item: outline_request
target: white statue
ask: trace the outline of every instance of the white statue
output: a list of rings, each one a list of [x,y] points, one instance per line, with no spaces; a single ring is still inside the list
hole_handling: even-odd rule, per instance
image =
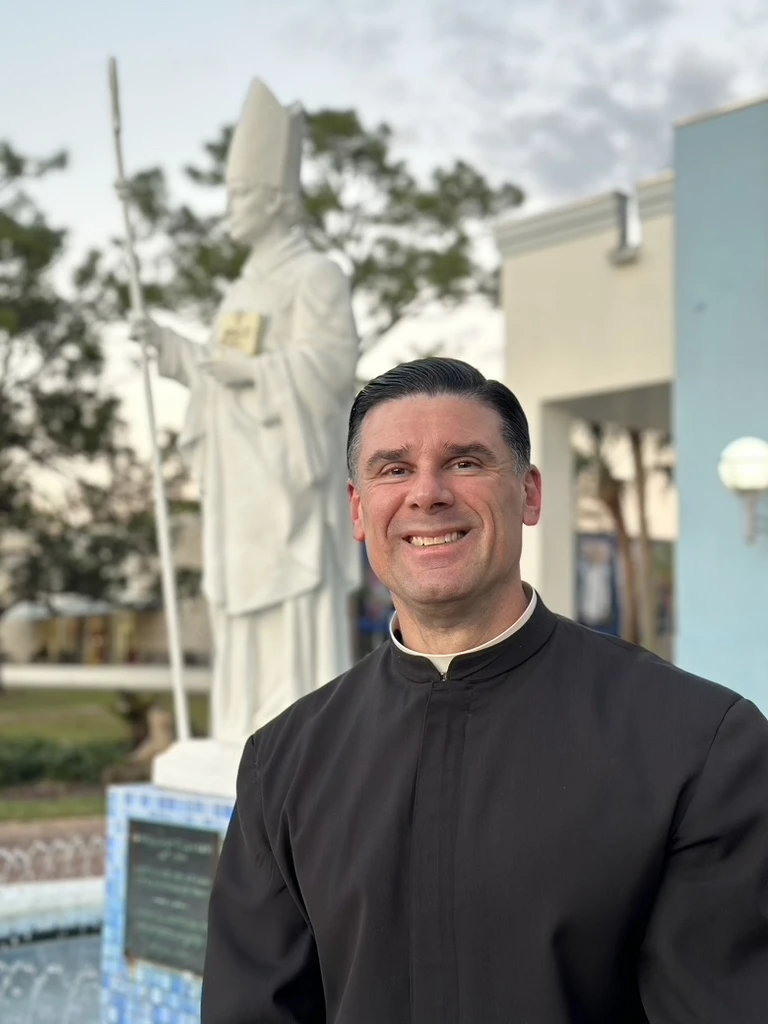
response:
[[[352,537],[347,508],[344,445],[358,350],[347,279],[339,266],[311,247],[301,227],[300,172],[303,118],[300,108],[284,108],[258,79],[252,85],[231,143],[227,166],[228,220],[231,237],[252,249],[239,278],[232,284],[216,316],[209,343],[204,347],[150,321],[142,327],[158,355],[158,371],[190,388],[190,399],[179,443],[201,489],[203,521],[203,590],[210,605],[215,646],[211,701],[211,736],[221,744],[237,744],[303,694],[334,678],[352,664],[348,596],[359,584],[359,550]]]

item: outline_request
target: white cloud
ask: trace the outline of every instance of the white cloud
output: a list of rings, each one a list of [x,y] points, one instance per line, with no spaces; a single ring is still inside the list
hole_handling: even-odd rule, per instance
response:
[[[768,83],[767,44],[755,36],[755,26],[768,12],[757,0],[745,0],[739,9],[684,0],[590,0],[576,5],[569,0],[526,0],[513,6],[494,0],[485,0],[468,15],[461,5],[435,4],[435,34],[443,53],[442,73],[461,75],[460,102],[473,112],[471,134],[477,157],[498,173],[518,179],[537,205],[584,195],[658,173],[670,164],[673,123],[678,119],[713,109]],[[743,60],[747,43],[753,48],[750,60]]]

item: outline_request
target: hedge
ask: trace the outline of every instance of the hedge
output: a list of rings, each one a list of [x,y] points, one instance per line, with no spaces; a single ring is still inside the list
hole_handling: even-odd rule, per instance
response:
[[[124,759],[131,747],[123,741],[93,741],[74,744],[41,739],[19,738],[0,739],[0,787],[28,784],[43,781],[82,783],[100,783],[104,769]]]

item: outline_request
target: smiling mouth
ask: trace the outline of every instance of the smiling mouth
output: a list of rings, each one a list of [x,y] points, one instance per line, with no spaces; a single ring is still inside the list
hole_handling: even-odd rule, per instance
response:
[[[412,535],[404,538],[411,546],[420,547],[430,547],[443,546],[454,543],[466,536],[466,531],[455,531],[439,536]]]

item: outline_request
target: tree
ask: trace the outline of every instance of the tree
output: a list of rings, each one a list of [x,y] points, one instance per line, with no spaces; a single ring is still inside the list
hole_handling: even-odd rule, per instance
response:
[[[512,183],[494,187],[475,169],[460,160],[448,169],[436,168],[425,185],[420,184],[405,163],[392,155],[393,134],[388,124],[367,128],[354,110],[325,110],[307,114],[303,185],[307,227],[314,243],[334,257],[349,271],[360,318],[370,335],[378,335],[431,301],[453,304],[480,293],[495,302],[498,292],[496,271],[486,268],[477,254],[477,238],[491,218],[523,201],[522,191]],[[225,161],[233,129],[225,127],[214,141],[204,144],[204,165],[185,168],[186,180],[209,192],[205,206],[218,211],[207,215],[172,200],[165,171],[157,167],[137,173],[130,182],[141,246],[144,284],[148,303],[209,320],[228,282],[237,276],[246,252],[228,238],[223,217]],[[100,298],[104,315],[120,315],[127,307],[127,290],[118,265],[109,254],[93,251],[80,271],[79,284]]]
[[[94,310],[84,296],[65,297],[55,284],[55,271],[64,251],[66,232],[50,226],[27,190],[30,182],[67,166],[66,153],[36,160],[17,153],[9,143],[0,143],[0,551],[6,551],[11,537],[21,538],[13,558],[3,558],[10,578],[10,599],[43,600],[54,592],[71,591],[94,597],[113,597],[125,585],[127,557],[152,559],[154,541],[148,471],[127,443],[118,412],[119,400],[104,387],[104,359],[95,327]]]
[[[640,643],[635,561],[632,556],[631,540],[624,515],[624,502],[626,482],[617,477],[611,464],[607,449],[616,438],[616,429],[606,429],[602,423],[594,422],[588,424],[589,446],[587,452],[576,452],[576,474],[586,472],[591,474],[595,494],[610,515],[615,533],[621,574],[621,607],[620,635],[629,642]]]
[[[576,451],[576,473],[591,473],[596,496],[609,513],[616,538],[621,570],[621,637],[633,643],[637,643],[654,652],[658,652],[657,613],[655,602],[656,584],[652,543],[649,531],[647,503],[649,481],[657,473],[671,481],[671,437],[663,433],[632,428],[625,429],[593,422],[588,425],[588,451]],[[632,475],[628,480],[618,476],[607,452],[623,438],[628,442],[632,464]],[[630,483],[634,483],[633,494],[637,504],[638,532],[636,544],[632,540],[626,523],[625,508]]]

